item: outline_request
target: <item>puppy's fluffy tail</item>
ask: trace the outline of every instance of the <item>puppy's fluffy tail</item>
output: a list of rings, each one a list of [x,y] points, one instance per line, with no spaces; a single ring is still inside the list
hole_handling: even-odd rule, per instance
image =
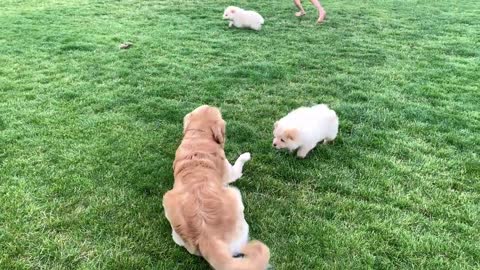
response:
[[[338,133],[339,124],[339,120],[337,115],[336,112],[330,109],[327,113],[327,119],[329,122],[329,129],[327,137],[327,140],[331,141],[335,139]]]
[[[222,241],[215,239],[207,239],[203,238],[199,242],[200,251],[205,259],[209,262],[212,267],[217,270],[264,270],[267,268],[270,256],[269,248],[264,244],[259,241],[251,241],[244,246],[242,250],[244,257],[242,258],[234,258],[230,253],[226,244]]]
[[[336,122],[338,126],[338,117],[335,111],[331,109],[325,104],[320,104],[313,107],[319,114],[324,114],[328,120],[333,121],[331,122]]]
[[[337,126],[338,126],[338,117],[335,111],[330,109],[328,112],[328,119]]]

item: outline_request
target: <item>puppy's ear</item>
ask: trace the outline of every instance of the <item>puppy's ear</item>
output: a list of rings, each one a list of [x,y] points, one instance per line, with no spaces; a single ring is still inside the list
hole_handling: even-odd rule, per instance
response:
[[[211,128],[214,140],[219,144],[221,144],[223,145],[225,141],[225,136],[226,122],[223,120],[219,120],[215,122],[215,123]]]
[[[296,140],[296,139],[298,136],[298,130],[294,128],[290,129],[289,129],[285,131],[285,135],[287,139],[292,140]]]
[[[279,122],[277,120],[274,124],[274,128],[275,130],[278,126]]]

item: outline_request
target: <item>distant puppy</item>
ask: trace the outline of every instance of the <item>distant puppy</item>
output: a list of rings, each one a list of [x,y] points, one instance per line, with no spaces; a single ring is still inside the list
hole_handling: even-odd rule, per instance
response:
[[[215,270],[265,270],[268,264],[270,254],[267,246],[259,241],[248,241],[249,227],[244,217],[244,208],[240,192],[237,188],[227,185],[241,177],[244,163],[250,160],[250,153],[244,153],[237,159],[234,165],[230,165],[224,154],[225,132],[225,123],[218,108],[204,105],[187,114],[184,119],[183,139],[176,152],[174,164],[174,182],[173,189],[167,192],[163,198],[163,203],[165,214],[171,225],[173,239],[176,244],[183,246],[192,254],[203,256]],[[239,259],[232,256],[241,254],[245,255]]]
[[[238,7],[230,6],[225,9],[222,19],[229,20],[229,27],[232,27],[232,25],[238,28],[249,28],[254,30],[259,31],[264,23],[263,17],[258,13],[254,11],[248,11]]]
[[[339,121],[335,111],[329,109],[327,105],[322,104],[311,107],[301,107],[291,112],[286,116],[281,119],[274,124],[274,133],[273,146],[279,149],[286,148],[292,151],[298,149],[297,154],[298,157],[303,158],[316,146],[318,142],[322,141],[326,143],[335,139],[338,132]]]

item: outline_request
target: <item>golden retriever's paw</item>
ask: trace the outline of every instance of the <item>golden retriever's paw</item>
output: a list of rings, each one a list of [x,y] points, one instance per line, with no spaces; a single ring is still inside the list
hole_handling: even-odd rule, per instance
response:
[[[245,163],[246,162],[250,160],[251,158],[251,154],[248,152],[246,152],[239,156],[238,160],[239,160]]]

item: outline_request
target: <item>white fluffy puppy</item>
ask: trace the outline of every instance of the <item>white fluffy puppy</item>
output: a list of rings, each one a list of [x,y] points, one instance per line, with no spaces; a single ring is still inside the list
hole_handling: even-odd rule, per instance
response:
[[[248,11],[234,6],[230,6],[225,9],[222,19],[229,20],[229,27],[232,27],[232,25],[238,28],[249,28],[254,30],[259,31],[264,23],[263,17],[258,13],[254,11]]]
[[[322,104],[311,107],[301,107],[291,112],[274,124],[274,133],[273,146],[278,149],[286,148],[292,151],[298,149],[297,154],[298,157],[303,158],[316,146],[318,142],[322,141],[326,143],[335,139],[338,132],[339,121],[335,111],[329,109],[327,105]]]

